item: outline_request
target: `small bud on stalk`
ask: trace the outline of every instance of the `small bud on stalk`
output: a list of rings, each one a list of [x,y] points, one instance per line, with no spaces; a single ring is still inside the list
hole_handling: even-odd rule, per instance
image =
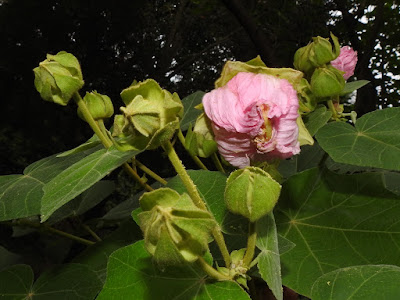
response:
[[[107,119],[111,117],[114,113],[114,108],[111,100],[108,96],[100,94],[95,91],[89,93],[87,92],[83,100],[91,114],[94,120]],[[79,107],[77,108],[78,115],[81,119],[85,120],[85,119]]]
[[[217,144],[215,141],[210,122],[206,117],[203,112],[197,119],[193,131],[190,127],[187,133],[185,141],[186,147],[191,154],[195,156],[199,156],[205,158],[210,156],[217,151]]]
[[[55,55],[47,54],[47,59],[40,63],[39,66],[34,69],[35,79],[34,83],[37,90],[44,100],[56,103],[64,106],[68,104],[74,93],[80,90],[84,84],[81,70],[79,62],[75,56],[62,50]]]
[[[225,193],[225,202],[228,208],[231,212],[239,214],[247,218],[252,222],[256,221],[271,211],[272,211],[280,195],[281,185],[273,179],[268,173],[257,167],[248,167],[234,171],[228,178]]]

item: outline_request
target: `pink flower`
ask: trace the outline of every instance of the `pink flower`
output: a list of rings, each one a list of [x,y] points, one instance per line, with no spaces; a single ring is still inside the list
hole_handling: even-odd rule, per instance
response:
[[[211,121],[219,151],[224,158],[234,166],[242,168],[250,165],[250,160],[264,161],[276,158],[284,159],[301,152],[298,140],[298,127],[296,121],[298,117],[298,102],[297,93],[289,82],[284,79],[279,79],[270,75],[241,72],[234,77],[224,86],[207,93],[202,100],[206,114]]]
[[[339,56],[338,56],[335,60],[331,61],[331,65],[337,69],[346,73],[343,76],[345,80],[346,80],[351,77],[354,73],[358,58],[357,57],[357,51],[354,51],[351,47],[347,46],[345,46],[341,48]]]

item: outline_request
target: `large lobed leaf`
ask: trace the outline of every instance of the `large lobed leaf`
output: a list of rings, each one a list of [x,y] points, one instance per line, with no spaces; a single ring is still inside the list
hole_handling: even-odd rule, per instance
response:
[[[145,249],[143,241],[139,241],[132,245],[120,249],[114,252],[110,257],[108,266],[106,282],[103,289],[97,299],[136,299],[151,300],[155,299],[164,300],[188,300],[192,299],[201,300],[222,300],[226,299],[245,300],[250,299],[246,292],[236,283],[229,281],[219,282],[208,280],[202,270],[198,268],[194,264],[171,268],[161,271],[153,264],[151,257]]]
[[[41,202],[41,221],[44,222],[50,217],[53,212],[77,196],[103,178],[113,170],[121,165],[132,157],[141,151],[134,151],[122,152],[114,148],[107,149],[109,150],[103,149],[95,152],[72,165],[52,179],[52,180],[43,187],[44,195]]]
[[[312,300],[338,300],[345,299],[360,300],[393,299],[398,299],[400,294],[400,268],[396,266],[384,265],[368,265],[364,266],[358,266],[343,268],[326,274],[320,277],[314,284],[312,288]]]
[[[334,161],[344,163],[368,167],[383,168],[391,170],[400,170],[400,107],[395,108],[388,108],[383,110],[379,110],[366,114],[356,121],[355,126],[341,122],[336,122],[330,123],[318,130],[316,137],[321,147],[331,156]]]
[[[303,172],[290,178],[283,186],[281,198],[275,211],[275,215],[279,233],[297,245],[293,249],[281,255],[283,283],[293,289],[306,296],[311,296],[311,287],[318,277],[334,270],[349,266],[375,264],[386,264],[400,266],[400,197],[388,191],[385,187],[382,174],[378,173],[366,173],[351,175],[337,175],[326,170],[322,172],[315,168]]]
[[[92,300],[97,294],[102,287],[102,283],[94,272],[85,265],[75,264],[67,264],[51,271],[45,272],[33,283],[34,276],[31,267],[27,265],[15,265],[0,271],[0,295],[1,299],[13,300],[28,299],[42,300],[63,299],[83,299]]]
[[[30,165],[24,170],[23,175],[9,175],[0,177],[0,221],[26,217],[40,214],[41,200],[43,196],[43,186],[63,171],[70,166],[81,160],[86,156],[100,149],[98,146],[85,151],[64,157],[51,156],[38,161]]]

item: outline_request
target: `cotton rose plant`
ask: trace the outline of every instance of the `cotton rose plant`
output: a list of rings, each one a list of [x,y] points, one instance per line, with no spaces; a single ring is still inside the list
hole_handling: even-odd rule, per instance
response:
[[[250,165],[251,160],[261,161],[276,158],[285,159],[300,152],[300,145],[298,139],[299,130],[296,121],[299,116],[298,112],[299,104],[296,91],[286,79],[279,79],[270,75],[241,72],[236,75],[224,86],[207,93],[203,99],[205,113],[211,121],[220,154],[230,163],[234,166],[242,168]]]

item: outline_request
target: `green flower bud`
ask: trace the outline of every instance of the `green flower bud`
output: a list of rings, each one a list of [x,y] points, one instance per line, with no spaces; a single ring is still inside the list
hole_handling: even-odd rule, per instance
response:
[[[189,196],[186,193],[181,195],[172,189],[164,188],[159,189],[146,193],[139,199],[143,212],[138,215],[140,226],[144,234],[145,246],[149,253],[153,255],[153,259],[159,266],[176,265],[195,261],[199,256],[203,256],[207,250],[211,232],[216,224],[210,213],[195,206]]]
[[[247,218],[252,222],[254,222],[268,213],[272,211],[280,195],[281,185],[277,182],[267,173],[261,169],[256,167],[246,167],[246,168],[233,171],[227,180],[225,192],[225,202],[227,207],[231,212],[239,214]]]
[[[203,112],[197,119],[194,128],[189,128],[185,140],[185,145],[188,150],[192,155],[199,156],[205,158],[210,156],[217,151],[217,144],[214,139],[214,136],[212,131],[210,122]]]
[[[86,105],[92,116],[95,120],[106,119],[110,118],[114,114],[114,110],[113,105],[111,100],[108,96],[100,94],[95,91],[89,93],[87,92],[83,100]],[[77,108],[78,115],[81,119],[85,120],[85,119],[79,107]]]
[[[314,66],[309,59],[311,50],[312,50],[312,44],[308,44],[308,45],[298,49],[295,53],[294,58],[294,65],[296,69],[301,71],[305,73],[307,73],[311,72],[314,68]]]
[[[332,45],[328,38],[323,38],[319,36],[313,38],[313,42],[308,44],[308,45],[297,50],[294,56],[294,64],[295,68],[302,71],[307,74],[311,74],[316,67],[320,67],[324,65],[337,58],[340,52],[340,46],[337,37],[331,33],[331,37],[334,45]]]
[[[62,51],[54,55],[47,54],[47,59],[40,63],[39,66],[34,69],[35,79],[34,83],[37,90],[44,100],[56,103],[64,106],[68,104],[74,93],[80,90],[84,84],[80,65],[76,57],[71,54],[64,51]]]
[[[327,67],[317,68],[314,72],[311,78],[311,89],[314,95],[321,98],[334,96],[339,95],[345,86],[345,79],[343,78],[343,74],[344,73],[329,65]]]
[[[161,89],[157,82],[151,79],[141,82],[135,82],[128,88],[121,92],[121,96],[127,107],[120,107],[127,121],[131,126],[130,133],[137,137],[135,139],[141,147],[145,144],[148,149],[153,149],[157,147],[164,141],[171,138],[178,126],[183,114],[183,106],[178,95],[169,93],[167,90]]]

